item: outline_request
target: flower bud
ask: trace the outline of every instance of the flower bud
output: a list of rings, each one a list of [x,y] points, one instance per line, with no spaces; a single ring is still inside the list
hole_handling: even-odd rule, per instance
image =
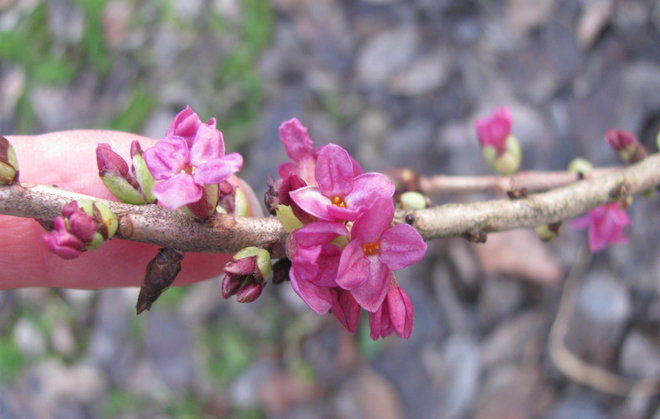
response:
[[[113,195],[122,202],[136,205],[155,202],[155,199],[151,192],[153,186],[154,180],[145,163],[139,145],[136,140],[131,147],[133,167],[130,173],[127,164],[121,156],[114,152],[108,144],[103,143],[98,145],[96,150],[97,160],[97,165],[99,169],[99,176],[104,184]]]
[[[255,301],[261,294],[263,290],[264,286],[260,284],[251,283],[241,288],[236,294],[236,298],[237,302],[242,303],[249,303]]]
[[[646,151],[643,145],[641,145],[634,134],[630,132],[622,130],[611,130],[606,133],[606,138],[610,145],[612,147],[623,162],[632,164],[643,160],[647,155]]]
[[[547,242],[552,241],[560,235],[562,227],[562,222],[553,223],[544,225],[536,226],[535,231],[538,236],[542,241]]]
[[[221,290],[223,298],[227,299],[233,295],[237,295],[237,302],[251,302],[258,298],[262,291],[271,273],[271,262],[270,253],[263,249],[255,247],[247,247],[235,254],[225,267],[225,276],[222,282]]]
[[[521,161],[521,149],[518,140],[511,134],[512,118],[508,108],[499,108],[494,111],[492,116],[481,119],[476,122],[477,137],[482,148],[484,157],[492,167],[496,169],[498,173],[505,175],[513,174],[519,169]]]
[[[0,185],[8,185],[18,181],[18,162],[12,144],[4,137],[0,135]]]
[[[408,191],[410,192],[404,192],[400,197],[400,202],[403,209],[408,210],[415,210],[427,208],[428,204],[427,199],[424,195],[418,192]]]
[[[249,205],[248,198],[245,193],[243,189],[239,186],[234,189],[235,197],[234,210],[234,214],[238,216],[249,216]]]
[[[62,216],[54,218],[53,230],[44,236],[44,242],[51,251],[66,259],[71,259],[80,255],[83,251],[97,249],[106,240],[114,236],[118,228],[118,221],[116,216],[106,205],[88,200],[71,201],[62,208]]]
[[[659,152],[660,150],[660,131],[659,131],[656,137],[656,147]]]
[[[136,305],[136,314],[138,315],[145,310],[150,310],[152,305],[166,289],[168,289],[174,281],[181,269],[181,263],[184,257],[184,253],[174,249],[168,248],[161,248],[153,259],[148,263],[141,286]]]
[[[568,164],[568,171],[573,173],[577,173],[580,177],[580,178],[584,178],[593,168],[592,164],[587,160],[583,158],[575,158]]]
[[[147,165],[143,155],[143,152],[138,141],[133,141],[131,144],[131,150],[132,166],[131,171],[139,187],[140,192],[144,196],[146,203],[154,203],[156,200],[152,192],[153,187],[155,182],[152,174]]]
[[[488,161],[495,169],[499,173],[503,175],[510,175],[517,172],[521,163],[521,149],[518,140],[513,135],[509,135],[506,140],[505,145],[505,150],[501,154],[497,155],[492,159]]]

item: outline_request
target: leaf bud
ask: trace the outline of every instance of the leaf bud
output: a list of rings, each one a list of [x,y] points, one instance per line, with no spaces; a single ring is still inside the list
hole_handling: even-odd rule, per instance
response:
[[[19,169],[18,163],[13,146],[11,144],[4,136],[0,136],[0,185],[9,185],[17,181]]]

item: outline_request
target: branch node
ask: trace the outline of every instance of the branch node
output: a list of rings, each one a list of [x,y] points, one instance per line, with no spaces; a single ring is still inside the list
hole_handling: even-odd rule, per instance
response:
[[[620,181],[615,187],[611,189],[608,196],[614,200],[621,200],[629,196],[631,188],[629,184],[625,181]]]
[[[523,187],[519,189],[513,189],[506,191],[507,194],[510,199],[515,200],[527,198],[529,194],[528,188],[527,187]]]
[[[487,239],[487,234],[486,232],[482,230],[477,230],[479,231],[471,231],[463,233],[462,237],[470,242],[475,243],[486,243]]]

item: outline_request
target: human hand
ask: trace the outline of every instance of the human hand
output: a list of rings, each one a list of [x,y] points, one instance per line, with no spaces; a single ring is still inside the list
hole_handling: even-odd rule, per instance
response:
[[[33,219],[0,215],[0,289],[6,289],[38,286],[89,289],[94,289],[127,286],[139,286],[144,275],[146,264],[157,254],[157,247],[146,244],[116,239],[107,241],[97,250],[85,252],[77,259],[65,260],[50,252],[42,242],[45,230]],[[144,150],[154,144],[155,140],[135,134],[111,131],[80,130],[50,133],[36,136],[7,136],[14,147],[20,167],[20,183],[25,184],[37,184],[56,185],[64,189],[106,199],[115,200],[99,179],[95,151],[98,143],[109,143],[113,150],[129,161],[130,142],[138,140]],[[224,254],[210,254],[188,253],[183,260],[182,269],[174,284],[182,285],[211,278],[221,274],[224,266],[231,256]],[[252,194],[247,185],[242,183],[248,191]]]

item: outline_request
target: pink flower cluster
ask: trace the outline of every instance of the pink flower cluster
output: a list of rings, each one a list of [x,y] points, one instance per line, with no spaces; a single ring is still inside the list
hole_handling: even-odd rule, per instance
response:
[[[238,153],[225,154],[225,146],[222,133],[216,129],[215,117],[204,124],[199,117],[190,107],[186,107],[175,118],[166,132],[166,136],[144,152],[144,158],[155,180],[161,180],[153,188],[153,194],[164,207],[174,210],[180,207],[196,203],[203,198],[205,185],[220,184],[242,168],[243,157]]]
[[[78,257],[92,241],[96,233],[100,223],[80,209],[76,201],[72,201],[63,207],[62,212],[62,216],[55,217],[52,231],[43,236],[43,240],[46,245],[52,252],[65,259],[73,259]]]
[[[593,253],[598,252],[606,248],[608,244],[624,243],[628,240],[624,233],[624,228],[631,223],[621,203],[617,201],[594,208],[584,216],[577,219],[572,222],[572,226],[576,228],[589,228],[589,240],[590,248]]]
[[[393,196],[395,187],[387,177],[379,173],[364,173],[358,163],[342,147],[331,143],[315,150],[306,128],[295,118],[280,125],[280,137],[292,162],[283,163],[278,170],[281,178],[276,185],[281,204],[292,206],[293,212],[304,225],[291,233],[286,243],[287,254],[292,263],[289,275],[293,289],[317,313],[332,312],[352,334],[357,330],[361,308],[368,312],[372,338],[386,337],[393,332],[404,338],[409,338],[412,328],[414,313],[409,297],[397,284],[392,271],[420,262],[428,247],[415,229],[405,223],[391,226],[394,214]]]

